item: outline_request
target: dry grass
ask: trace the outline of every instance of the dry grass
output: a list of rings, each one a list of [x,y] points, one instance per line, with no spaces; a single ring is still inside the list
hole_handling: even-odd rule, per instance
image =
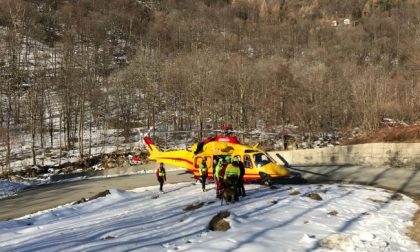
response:
[[[420,142],[420,125],[413,125],[411,126],[404,126],[388,128],[383,128],[376,132],[371,134],[358,137],[348,141],[344,144],[361,144],[365,143],[388,142]]]

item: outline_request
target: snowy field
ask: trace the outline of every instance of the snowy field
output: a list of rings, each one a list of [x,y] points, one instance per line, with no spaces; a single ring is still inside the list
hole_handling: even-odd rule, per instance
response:
[[[0,223],[0,251],[124,251],[129,250],[146,251],[305,251],[334,249],[341,251],[420,251],[419,247],[405,235],[408,226],[412,224],[411,219],[418,206],[409,198],[404,196],[391,198],[392,194],[382,189],[353,185],[307,185],[281,186],[276,189],[255,185],[247,185],[248,195],[237,204],[220,206],[220,201],[216,201],[214,188],[210,185],[210,190],[204,193],[200,191],[200,186],[189,183],[165,185],[166,194],[157,194],[157,187],[140,188],[132,191],[111,190],[111,195],[78,205],[70,204],[17,219]],[[227,219],[232,227],[226,232],[217,232],[209,231],[207,226],[212,217],[222,210],[229,210],[232,214]],[[203,207],[190,211],[183,210],[188,204],[204,202]],[[310,193],[317,193],[323,200],[317,201],[306,196]]]

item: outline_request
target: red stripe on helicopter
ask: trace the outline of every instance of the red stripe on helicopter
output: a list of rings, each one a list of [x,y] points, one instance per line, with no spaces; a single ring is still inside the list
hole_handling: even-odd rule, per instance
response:
[[[145,137],[144,140],[146,144],[150,145],[154,145],[154,143],[149,137]]]

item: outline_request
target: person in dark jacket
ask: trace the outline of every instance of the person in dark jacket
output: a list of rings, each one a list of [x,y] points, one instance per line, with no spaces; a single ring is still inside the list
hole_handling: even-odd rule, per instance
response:
[[[245,169],[244,164],[239,158],[238,160],[237,158],[240,171],[240,175],[238,181],[238,195],[244,197],[246,196],[244,185],[244,181]]]
[[[206,163],[206,159],[204,158],[202,161],[202,162],[199,167],[199,173],[201,177],[202,189],[204,193],[206,189],[205,188],[206,181],[208,174],[208,168]]]
[[[166,173],[163,163],[160,163],[160,165],[158,169],[156,171],[156,175],[158,182],[159,180],[160,187],[160,191],[163,192],[163,185],[166,180]]]

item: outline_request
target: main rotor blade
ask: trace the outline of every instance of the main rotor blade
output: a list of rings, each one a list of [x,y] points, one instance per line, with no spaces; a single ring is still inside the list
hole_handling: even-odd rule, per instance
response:
[[[325,177],[330,177],[327,175],[323,174],[310,171],[300,169],[296,168],[294,168],[288,163],[286,159],[279,154],[277,152],[276,156],[284,163],[286,168],[302,172],[311,174]]]

